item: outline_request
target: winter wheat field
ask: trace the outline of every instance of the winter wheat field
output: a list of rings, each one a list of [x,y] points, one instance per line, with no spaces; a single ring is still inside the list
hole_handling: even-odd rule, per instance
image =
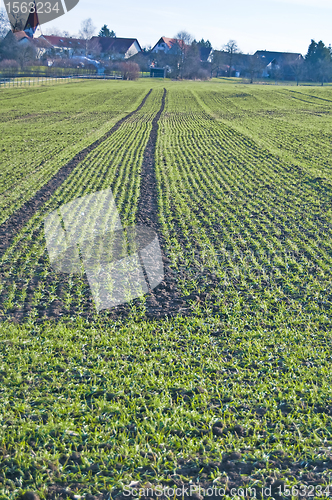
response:
[[[131,499],[136,496],[163,499],[183,498],[320,498],[332,495],[332,314],[332,88],[250,85],[219,82],[178,82],[144,79],[137,82],[95,81],[0,90],[0,256],[0,499]],[[71,201],[110,189],[123,227],[144,224],[158,235],[164,276],[161,282],[147,293],[110,308],[98,311],[85,271],[64,273],[51,263],[45,235],[44,219]]]

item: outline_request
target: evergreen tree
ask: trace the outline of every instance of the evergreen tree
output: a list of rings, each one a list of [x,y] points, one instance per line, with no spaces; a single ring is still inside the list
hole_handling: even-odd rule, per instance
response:
[[[212,46],[209,40],[206,40],[206,42],[203,38],[198,42],[198,46],[201,47],[207,48],[211,49],[212,47]]]
[[[212,49],[212,46],[209,40],[206,40],[206,41],[202,38],[198,43],[196,39],[193,40],[192,45],[194,45],[198,47],[199,49],[202,48],[207,48]]]
[[[108,37],[115,38],[116,36],[115,32],[113,30],[109,30],[108,26],[105,24],[104,24],[100,31],[98,35],[100,37]]]
[[[332,70],[332,62],[331,51],[330,47],[326,47],[322,40],[317,43],[312,39],[307,52],[305,59],[308,75],[311,80],[320,80],[322,84],[326,81],[331,78]]]
[[[306,62],[311,63],[313,63],[314,62],[317,45],[317,43],[312,39],[308,49],[308,51],[305,57]]]

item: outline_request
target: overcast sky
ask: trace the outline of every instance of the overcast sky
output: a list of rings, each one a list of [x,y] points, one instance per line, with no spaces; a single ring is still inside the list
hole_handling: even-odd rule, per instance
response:
[[[322,40],[328,46],[332,41],[332,0],[211,0],[207,1],[197,0],[139,0],[81,0],[74,9],[58,19],[42,26],[44,30],[54,27],[68,31],[73,35],[78,33],[82,20],[90,17],[97,29],[96,33],[105,22],[120,37],[137,38],[142,46],[154,45],[161,36],[173,37],[179,30],[186,30],[197,39],[209,39],[215,49],[219,49],[230,39],[235,39],[242,52],[248,53],[260,50],[288,51],[306,53],[311,37],[317,41]]]

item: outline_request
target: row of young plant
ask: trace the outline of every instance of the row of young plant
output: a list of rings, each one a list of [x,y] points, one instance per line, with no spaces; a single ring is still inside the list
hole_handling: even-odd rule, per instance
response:
[[[331,156],[330,151],[332,118],[331,114],[332,92],[330,88],[317,89],[305,88],[294,90],[287,88],[274,89],[254,87],[244,92],[234,92],[234,89],[219,89],[214,86],[209,93],[198,88],[196,94],[205,108],[217,118],[222,120],[239,131],[251,137],[259,144],[281,158],[294,168],[299,166],[318,176],[329,177],[331,173]]]
[[[331,437],[331,363],[329,319],[297,313],[289,304],[279,313],[256,310],[250,317],[244,307],[250,300],[248,291],[259,294],[246,270],[252,262],[256,269],[271,265],[287,272],[286,264],[298,263],[300,254],[285,251],[291,236],[281,231],[286,225],[293,231],[296,218],[310,244],[316,225],[307,226],[319,212],[318,205],[304,204],[306,192],[310,196],[310,185],[298,201],[291,196],[292,189],[301,189],[280,161],[231,128],[217,123],[199,105],[189,88],[206,84],[192,83],[177,92],[178,82],[170,82],[165,112],[160,124],[156,157],[157,167],[160,219],[170,255],[184,294],[187,286],[193,293],[192,303],[206,302],[208,309],[218,297],[220,302],[213,316],[204,313],[204,307],[194,307],[192,317],[147,321],[111,322],[99,317],[88,323],[79,318],[71,323],[17,325],[5,323],[0,330],[0,358],[2,431],[0,445],[4,458],[0,481],[0,496],[13,500],[25,489],[38,491],[41,498],[54,494],[56,486],[69,485],[71,496],[114,494],[113,485],[120,489],[134,481],[144,485],[172,485],[180,480],[187,484],[212,484],[230,491],[233,486],[260,488],[278,484],[282,493],[294,485],[301,493],[322,490],[302,487],[302,481],[311,484],[329,484]],[[140,150],[128,152],[136,137],[144,143],[149,127],[141,135],[140,128],[146,121],[145,114],[160,108],[161,92],[152,94],[136,123],[126,124],[104,144],[82,163],[57,192],[56,197],[26,227],[7,256],[9,262],[17,251],[16,264],[32,275],[29,283],[46,283],[40,293],[49,293],[50,285],[40,273],[53,271],[40,260],[36,265],[33,244],[40,234],[43,216],[75,198],[111,187],[116,197],[123,225],[132,224],[137,207],[136,190],[141,181],[139,165],[128,168],[128,179],[135,184],[131,194],[125,180],[125,157],[142,159]],[[228,280],[232,293],[227,298],[222,283],[226,273],[225,262],[231,264],[239,262],[240,276],[233,265]],[[212,298],[197,292],[212,283],[217,293]],[[77,313],[79,278],[76,290],[71,289]],[[35,293],[37,315],[44,299]],[[54,302],[65,296],[55,289]],[[60,276],[50,275],[55,285]],[[316,231],[320,236],[323,231],[321,223]],[[262,298],[267,287],[262,285],[260,292]],[[238,303],[231,307],[237,291]]]
[[[162,119],[158,147],[158,173],[161,216],[174,263],[181,274],[192,279],[184,278],[184,294],[190,289],[216,295],[207,302],[223,309],[240,305],[251,314],[253,308],[264,311],[268,309],[277,310],[283,305],[298,310],[314,311],[317,306],[312,299],[317,298],[323,311],[329,309],[331,250],[331,227],[329,215],[321,211],[331,195],[331,189],[322,196],[312,187],[311,183],[267,151],[257,146],[254,141],[225,125],[216,122],[202,110],[193,95],[188,113],[180,93],[173,91],[169,96],[167,111]]]
[[[222,319],[222,326],[217,335],[225,345],[229,337],[236,335],[235,318],[239,318],[239,345],[245,336],[245,328],[251,336],[256,331],[256,341],[271,359],[278,342],[283,343],[287,332],[289,342],[298,347],[297,355],[290,358],[275,358],[279,368],[263,365],[258,381],[250,370],[244,367],[246,352],[241,350],[242,359],[236,364],[237,381],[232,385],[233,409],[239,413],[243,401],[239,395],[245,385],[247,408],[247,420],[251,420],[251,411],[260,404],[258,385],[264,387],[266,403],[272,411],[278,411],[277,392],[289,410],[284,414],[270,414],[267,439],[255,447],[268,453],[280,448],[294,460],[318,457],[317,444],[320,438],[331,445],[329,432],[323,431],[318,440],[316,433],[317,426],[325,429],[331,418],[325,414],[317,415],[315,423],[309,418],[306,408],[317,404],[318,400],[331,401],[331,375],[329,371],[330,353],[326,347],[328,331],[331,327],[330,313],[332,292],[331,271],[332,229],[327,215],[321,211],[321,198],[310,184],[302,183],[299,175],[267,150],[260,147],[250,138],[215,120],[202,108],[193,93],[169,89],[165,113],[161,116],[156,156],[159,200],[159,216],[170,259],[178,277],[178,284],[184,296],[191,300],[193,314],[206,318],[213,316]],[[318,335],[322,338],[322,350],[317,359],[309,365],[311,338]],[[275,438],[275,432],[279,425],[292,426],[291,438],[281,435]],[[228,408],[223,408],[223,417],[228,415]]]
[[[95,82],[82,82],[61,87],[49,86],[47,88],[10,90],[2,91],[0,116],[1,120],[0,131],[2,142],[0,153],[1,170],[0,177],[0,223],[4,222],[14,211],[18,209],[49,181],[56,172],[80,151],[98,139],[105,133],[120,119],[138,106],[149,88],[138,87],[132,88],[125,81],[123,89],[115,82],[106,81],[104,89],[100,89]]]
[[[20,318],[26,315],[37,317],[46,313],[59,315],[73,313],[81,313],[85,310],[90,309],[92,300],[87,281],[82,275],[64,275],[53,270],[50,264],[45,243],[43,220],[52,211],[73,200],[108,188],[112,191],[123,227],[134,223],[140,188],[140,170],[144,151],[151,129],[151,123],[161,104],[161,91],[155,90],[149,97],[140,111],[122,124],[118,130],[102,143],[80,163],[47,203],[29,221],[2,257],[1,264],[3,270],[1,284],[2,317],[10,317],[11,313]]]

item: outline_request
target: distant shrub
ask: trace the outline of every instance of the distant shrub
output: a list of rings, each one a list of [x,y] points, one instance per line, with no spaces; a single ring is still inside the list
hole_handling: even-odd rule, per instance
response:
[[[207,80],[209,77],[209,72],[199,66],[195,66],[187,68],[183,75],[184,80],[185,79],[196,80]]]
[[[4,59],[4,60],[0,62],[0,70],[18,70],[19,68],[19,63],[15,60],[8,59]]]
[[[133,62],[122,62],[118,65],[124,80],[137,80],[139,77],[140,73],[140,69],[138,64]]]
[[[194,77],[194,79],[205,80],[209,79],[210,78],[210,74],[209,74],[208,70],[201,68],[200,68],[195,72]]]

